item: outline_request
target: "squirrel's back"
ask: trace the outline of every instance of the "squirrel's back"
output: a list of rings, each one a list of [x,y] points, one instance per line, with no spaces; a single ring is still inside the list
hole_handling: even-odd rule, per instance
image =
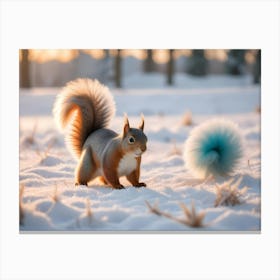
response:
[[[91,147],[92,152],[96,155],[99,162],[103,161],[102,160],[102,156],[105,150],[107,145],[109,144],[111,140],[117,137],[118,135],[117,133],[109,129],[104,128],[102,129],[96,130],[96,131],[88,136],[84,144],[84,148]]]
[[[99,129],[108,127],[109,124],[115,113],[115,104],[112,96],[108,88],[100,83],[96,80],[86,79],[78,79],[68,83],[62,90],[56,99],[53,111],[56,121],[60,128],[60,129],[69,128],[66,134],[66,141],[67,145],[76,158],[80,157],[84,144],[88,136],[93,132]]]

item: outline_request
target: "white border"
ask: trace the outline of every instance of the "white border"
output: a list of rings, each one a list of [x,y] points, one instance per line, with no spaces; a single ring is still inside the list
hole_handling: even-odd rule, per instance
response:
[[[279,187],[279,127],[279,60],[279,1],[273,1],[146,1],[138,2],[102,1],[23,1],[6,0],[1,2],[1,202],[1,245],[1,279],[189,279],[280,279],[279,268]],[[122,235],[54,234],[18,234],[18,59],[17,52],[19,48],[82,48],[262,48],[262,233],[258,235],[244,234],[220,234],[152,235],[126,234]]]

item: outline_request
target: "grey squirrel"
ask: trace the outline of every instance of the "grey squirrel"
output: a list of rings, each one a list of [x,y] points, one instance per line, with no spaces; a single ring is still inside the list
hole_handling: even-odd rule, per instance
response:
[[[75,171],[75,185],[87,185],[89,181],[99,176],[103,183],[111,185],[114,189],[121,189],[125,187],[120,184],[119,178],[124,175],[132,185],[136,187],[143,187],[147,185],[143,182],[139,182],[141,158],[142,153],[146,151],[147,136],[144,133],[144,117],[142,116],[139,128],[130,128],[129,122],[127,116],[125,116],[122,135],[107,128],[115,113],[115,103],[109,89],[97,80],[85,79],[78,79],[68,82],[56,98],[53,110],[54,117],[61,130],[68,128],[65,138],[69,151],[78,159],[78,164]]]

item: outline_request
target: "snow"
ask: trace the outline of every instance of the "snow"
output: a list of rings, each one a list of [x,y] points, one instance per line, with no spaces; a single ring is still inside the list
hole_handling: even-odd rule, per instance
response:
[[[145,116],[145,132],[148,138],[147,151],[142,155],[141,176],[140,181],[147,184],[147,188],[133,188],[124,178],[120,181],[126,188],[122,190],[113,190],[97,180],[90,183],[89,187],[83,186],[74,187],[74,173],[76,162],[66,148],[63,136],[57,129],[51,112],[58,88],[38,88],[20,91],[20,185],[23,190],[21,207],[24,215],[20,228],[21,232],[34,231],[115,231],[249,231],[258,232],[261,228],[261,189],[260,114],[256,111],[260,104],[260,87],[250,83],[248,77],[211,76],[204,78],[195,78],[180,74],[175,76],[175,86],[164,86],[164,76],[153,74],[149,76],[130,77],[124,80],[124,89],[111,89],[115,99],[117,110],[111,128],[119,133],[122,131],[123,115],[127,112],[131,127],[139,126],[142,111]],[[233,176],[234,183],[241,177],[239,189],[247,186],[248,190],[240,198],[242,204],[214,206],[217,187],[232,178],[210,178],[206,180],[199,180],[186,169],[182,155],[185,141],[193,128],[211,118],[225,118],[237,123],[243,138],[245,150],[243,157]],[[149,210],[146,202],[163,212],[179,219],[186,218],[179,204],[184,204],[190,209],[193,202],[198,214],[204,211],[203,227],[192,227],[165,217],[156,215]],[[192,125],[184,125],[184,117],[187,111]],[[145,88],[138,87],[144,84]]]

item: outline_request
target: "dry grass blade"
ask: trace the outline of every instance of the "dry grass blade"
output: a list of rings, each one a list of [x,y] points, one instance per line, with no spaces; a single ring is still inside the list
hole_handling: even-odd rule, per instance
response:
[[[182,155],[182,152],[177,146],[175,138],[172,142],[173,142],[173,149],[169,152],[168,156],[179,155],[179,156]]]
[[[167,218],[182,224],[192,227],[204,227],[203,220],[206,214],[206,212],[204,211],[197,214],[196,213],[194,202],[192,202],[192,206],[191,211],[189,210],[185,204],[180,204],[181,207],[185,216],[185,218],[184,219],[175,217],[169,213],[161,211],[157,206],[157,205],[152,206],[147,200],[146,203],[150,211],[155,214],[159,216],[163,216]]]
[[[40,151],[38,146],[36,149],[36,152],[40,158],[41,158],[40,163],[43,163],[45,159],[49,156],[49,153],[52,147],[53,147],[57,140],[56,139],[52,139],[54,140],[50,141],[45,151]]]
[[[59,200],[58,189],[56,184],[54,191],[54,192],[52,196],[52,198],[54,202],[58,202]]]
[[[189,111],[187,111],[183,116],[182,120],[182,124],[185,126],[189,126],[193,124],[192,115],[193,114]]]
[[[41,152],[39,149],[39,147],[37,147],[35,151],[36,151],[36,153],[41,159],[40,158],[40,163],[44,163],[42,162],[46,159],[45,152]]]
[[[153,206],[147,201],[145,201],[146,204],[150,211],[151,212],[157,215],[161,216],[162,214],[158,208],[156,204]]]
[[[247,165],[250,170],[252,171],[250,160],[249,158],[247,161]]]
[[[22,203],[22,199],[24,191],[25,186],[22,184],[20,185],[19,196],[19,211],[20,225],[23,225],[24,215],[23,207]]]
[[[33,127],[33,129],[30,135],[28,136],[27,137],[25,141],[27,141],[25,142],[31,145],[35,143],[35,136],[37,129],[37,123],[35,123]]]
[[[180,204],[180,205],[184,212],[185,216],[185,224],[186,224],[192,227],[201,227],[206,226],[203,224],[203,220],[205,217],[206,213],[207,212],[203,211],[197,214],[196,211],[194,202],[192,200],[191,211],[189,210],[185,204]]]
[[[185,204],[181,203],[180,206],[182,209],[184,213],[187,218],[187,219],[191,219],[192,215],[192,214],[188,208],[187,208]]]
[[[87,198],[86,209],[86,216],[88,217],[89,223],[90,225],[93,219],[93,213],[91,207],[90,200],[91,199]]]
[[[255,112],[259,114],[261,114],[261,106],[257,106],[255,109]]]
[[[50,151],[56,142],[56,139],[52,139],[52,141],[50,141],[47,147],[47,148],[44,153],[45,159],[47,157]]]
[[[192,212],[192,217],[195,217],[196,216],[195,205],[194,207],[194,203],[192,200],[192,204],[191,207],[192,211],[191,214]]]
[[[216,198],[214,206],[217,207],[217,206],[226,205],[226,206],[230,205],[232,206],[237,205],[242,203],[241,197],[246,193],[248,189],[246,186],[239,190],[239,186],[242,180],[241,176],[235,183],[233,183],[234,179],[232,179],[220,185],[216,186]]]

